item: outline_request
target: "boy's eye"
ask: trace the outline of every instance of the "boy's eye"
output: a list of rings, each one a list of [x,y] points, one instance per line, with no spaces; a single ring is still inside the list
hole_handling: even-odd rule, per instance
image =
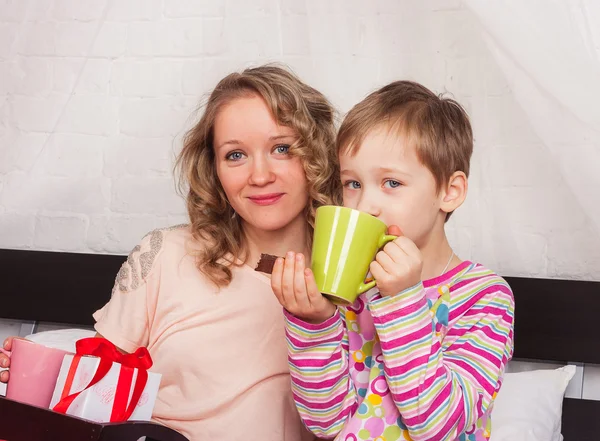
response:
[[[388,180],[384,182],[384,187],[392,188],[396,188],[402,185],[400,182],[393,180]]]
[[[361,184],[357,181],[348,181],[344,183],[344,187],[347,188],[354,190],[359,189],[361,188]]]
[[[290,146],[291,145],[284,144],[280,144],[275,147],[275,152],[279,154],[286,154],[289,152]]]
[[[226,159],[229,160],[234,161],[238,161],[242,159],[243,159],[244,155],[243,153],[238,151],[234,151],[234,152],[229,153],[226,155]]]

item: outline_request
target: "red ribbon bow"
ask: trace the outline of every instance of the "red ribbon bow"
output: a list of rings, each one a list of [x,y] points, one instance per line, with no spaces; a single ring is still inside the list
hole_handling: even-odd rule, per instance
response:
[[[146,348],[138,348],[133,354],[123,354],[109,341],[103,338],[92,338],[81,339],[76,342],[76,353],[69,369],[60,401],[54,406],[53,410],[65,414],[72,403],[80,393],[94,386],[109,372],[114,361],[121,364],[110,421],[110,422],[125,421],[131,416],[139,400],[147,382],[148,376],[147,370],[152,366],[152,360]],[[79,362],[82,356],[94,356],[99,358],[100,362],[94,376],[88,385],[79,392],[69,394]],[[128,401],[134,370],[139,369],[130,401]]]

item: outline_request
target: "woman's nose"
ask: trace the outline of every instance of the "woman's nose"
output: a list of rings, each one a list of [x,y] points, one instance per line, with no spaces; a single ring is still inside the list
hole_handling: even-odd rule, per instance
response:
[[[250,182],[252,185],[263,186],[274,181],[275,175],[273,172],[267,159],[260,158],[253,161],[252,168],[250,176]]]

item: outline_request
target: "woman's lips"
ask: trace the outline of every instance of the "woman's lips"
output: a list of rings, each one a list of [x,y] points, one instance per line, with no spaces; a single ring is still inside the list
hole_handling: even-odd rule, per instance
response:
[[[250,196],[248,199],[254,203],[263,206],[272,205],[276,203],[283,197],[284,193],[273,193],[271,194],[266,194],[262,195]]]

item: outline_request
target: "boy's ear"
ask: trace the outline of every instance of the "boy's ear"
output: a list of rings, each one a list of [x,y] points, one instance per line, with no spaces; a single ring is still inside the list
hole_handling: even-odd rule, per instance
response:
[[[462,205],[466,197],[468,189],[468,180],[464,172],[460,171],[456,171],[451,175],[445,188],[442,188],[441,195],[442,196],[440,209],[446,213],[450,213],[452,212]]]

